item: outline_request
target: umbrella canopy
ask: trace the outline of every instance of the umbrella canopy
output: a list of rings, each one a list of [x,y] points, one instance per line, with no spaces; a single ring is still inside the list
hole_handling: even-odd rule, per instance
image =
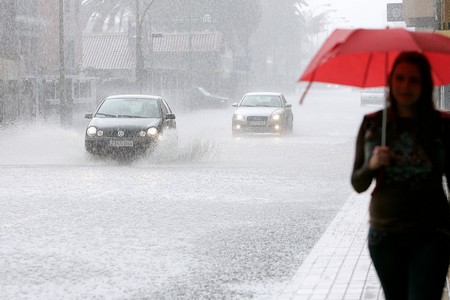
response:
[[[393,63],[400,52],[407,51],[416,51],[424,54],[428,59],[431,65],[434,85],[450,84],[450,38],[437,33],[420,31],[416,32],[400,28],[387,28],[385,29],[338,29],[333,32],[315,55],[298,81],[308,81],[309,83],[300,100],[302,104],[312,82],[332,83],[358,87],[373,87],[386,86],[389,72]],[[386,106],[385,104],[383,115],[382,145],[385,145],[386,119]]]
[[[324,43],[300,77],[299,81],[334,83],[358,87],[370,87],[385,86],[388,73],[397,55],[403,51],[416,51],[425,54],[432,65],[434,84],[439,85],[450,84],[450,38],[440,34],[429,32],[415,32],[400,28],[384,29],[336,29]]]

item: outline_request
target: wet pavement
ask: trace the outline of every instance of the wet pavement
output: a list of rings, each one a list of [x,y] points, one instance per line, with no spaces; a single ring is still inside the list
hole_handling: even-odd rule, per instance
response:
[[[305,299],[309,300],[318,299],[323,300],[327,299],[364,300],[385,299],[377,276],[369,255],[367,244],[369,192],[361,194],[353,194],[347,201],[300,267],[276,299],[282,300]],[[444,290],[442,299],[449,300],[448,278],[447,286]]]

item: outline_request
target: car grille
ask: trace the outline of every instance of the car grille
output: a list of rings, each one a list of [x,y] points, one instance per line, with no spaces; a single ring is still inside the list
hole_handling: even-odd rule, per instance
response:
[[[103,130],[103,136],[106,137],[124,138],[131,137],[138,137],[141,130],[139,129],[132,129],[134,130],[126,129],[115,129],[113,130],[109,129],[107,130]],[[123,132],[123,136],[122,134]]]

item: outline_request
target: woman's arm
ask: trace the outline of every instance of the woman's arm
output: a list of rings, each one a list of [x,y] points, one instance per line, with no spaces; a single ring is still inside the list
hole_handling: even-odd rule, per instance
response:
[[[449,196],[450,189],[450,138],[449,133],[450,135],[450,114],[441,112],[441,119],[442,133],[444,145],[445,152],[444,167],[444,174],[446,181],[446,189],[447,199],[450,195]]]
[[[356,145],[355,156],[352,175],[351,178],[351,183],[356,192],[360,193],[367,190],[371,184],[373,179],[376,175],[377,171],[370,169],[368,165],[368,160],[365,160],[364,145],[364,140],[366,119],[364,119],[361,125],[357,136]]]

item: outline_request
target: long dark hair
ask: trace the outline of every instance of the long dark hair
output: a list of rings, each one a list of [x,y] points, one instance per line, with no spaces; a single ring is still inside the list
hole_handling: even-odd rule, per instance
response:
[[[390,113],[390,120],[393,121],[394,131],[395,132],[397,128],[397,122],[399,117],[397,105],[395,97],[392,92],[392,77],[395,70],[398,65],[405,62],[415,65],[418,69],[421,76],[420,81],[421,81],[422,91],[417,103],[416,128],[417,137],[419,142],[431,158],[435,158],[432,154],[436,136],[440,134],[439,128],[440,122],[439,114],[434,105],[433,97],[434,85],[429,61],[422,53],[416,52],[401,52],[394,62],[391,73],[389,74],[388,81],[389,91],[388,102]]]
[[[433,101],[433,97],[434,85],[431,71],[431,67],[429,62],[427,58],[422,53],[416,52],[401,52],[398,56],[394,62],[392,69],[388,77],[389,94],[388,99],[388,104],[391,109],[396,116],[398,112],[397,104],[395,97],[392,92],[392,77],[395,70],[397,66],[401,63],[408,63],[417,66],[418,69],[421,76],[421,80],[422,92],[419,98],[417,105],[417,109],[418,117],[421,118],[427,116],[431,113],[435,111],[435,106]]]

